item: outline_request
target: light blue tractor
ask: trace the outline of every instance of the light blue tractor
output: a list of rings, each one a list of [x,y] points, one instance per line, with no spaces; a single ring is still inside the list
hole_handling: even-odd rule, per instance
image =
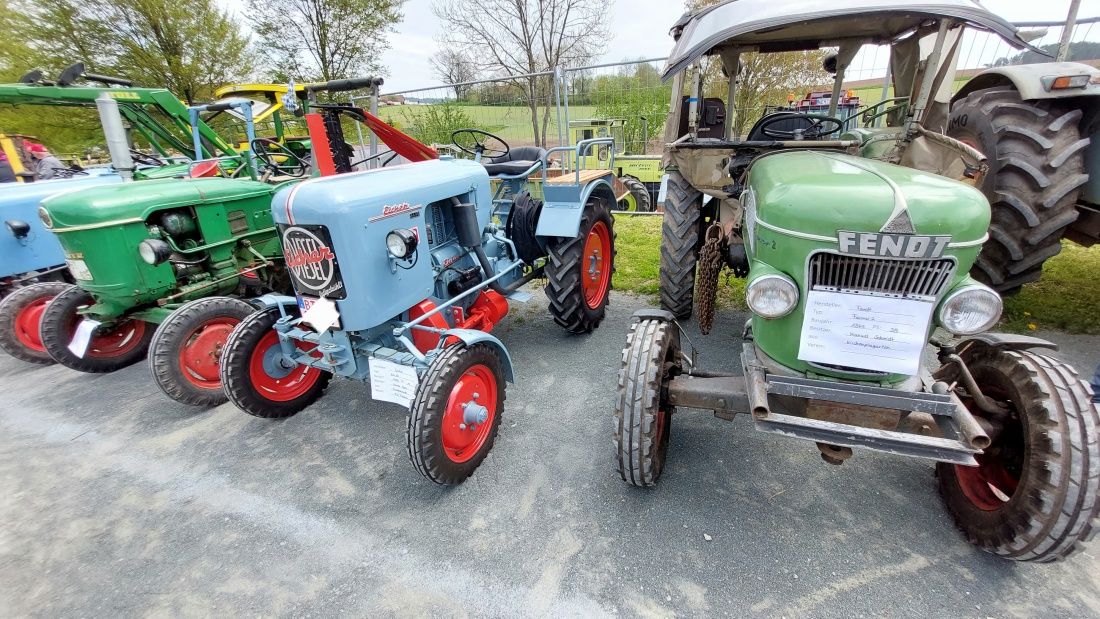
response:
[[[0,216],[6,227],[0,233],[0,299],[0,348],[21,360],[38,363],[52,363],[41,342],[38,327],[42,312],[53,297],[71,283],[62,248],[52,232],[46,229],[38,214],[39,204],[47,197],[92,186],[121,182],[121,176],[106,168],[91,168],[70,178],[22,184],[12,183],[5,185],[0,200]]]
[[[455,146],[474,157],[474,161],[444,156],[437,160],[314,179],[278,191],[271,206],[297,297],[264,297],[265,309],[245,319],[230,335],[221,358],[221,381],[230,399],[245,412],[264,418],[292,416],[318,398],[333,374],[370,382],[373,398],[410,406],[406,438],[410,458],[421,474],[439,484],[456,484],[470,476],[492,448],[503,413],[505,382],[514,382],[512,362],[504,344],[488,332],[508,313],[508,300],[525,301],[531,296],[519,288],[536,277],[545,277],[550,310],[557,323],[572,333],[590,333],[604,319],[614,266],[611,168],[581,169],[575,166],[593,146],[614,147],[608,137],[547,150],[530,147],[511,149],[497,137],[479,130],[459,130],[452,136]],[[545,201],[532,198],[526,188],[529,176],[542,177]],[[560,152],[561,167],[551,168],[550,155]]]

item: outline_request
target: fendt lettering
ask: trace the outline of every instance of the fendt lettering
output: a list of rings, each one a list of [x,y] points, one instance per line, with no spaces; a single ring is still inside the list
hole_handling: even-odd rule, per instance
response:
[[[840,253],[865,256],[916,259],[932,259],[941,257],[951,240],[951,235],[913,235],[864,232],[837,230]]]

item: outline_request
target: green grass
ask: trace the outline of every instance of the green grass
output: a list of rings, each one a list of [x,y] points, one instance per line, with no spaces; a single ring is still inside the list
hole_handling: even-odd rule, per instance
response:
[[[529,108],[521,105],[511,106],[462,105],[458,108],[481,126],[513,145],[533,144],[533,131]],[[410,118],[414,118],[425,106],[411,105],[380,106],[378,116],[387,121],[397,121],[403,130],[407,129]],[[594,118],[596,106],[570,106],[569,117],[573,120]],[[550,144],[557,144],[557,109],[551,108],[547,132]],[[540,129],[544,109],[540,105],[539,112]],[[567,133],[564,138],[568,141]]]
[[[1005,299],[1004,318],[1000,329],[1025,334],[1035,330],[1057,330],[1077,334],[1100,334],[1100,261],[1100,244],[1088,249],[1066,241],[1061,253],[1046,262],[1041,281],[1026,285],[1018,295]],[[660,251],[661,218],[657,216],[632,216],[617,215],[615,221],[617,254],[614,289],[648,297],[651,303],[657,304]],[[744,309],[744,292],[743,279],[721,277],[719,284],[719,306]]]

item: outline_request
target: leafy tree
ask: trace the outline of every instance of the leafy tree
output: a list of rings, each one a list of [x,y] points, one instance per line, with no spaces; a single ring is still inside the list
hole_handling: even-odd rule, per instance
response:
[[[388,44],[386,36],[402,18],[401,9],[405,0],[249,0],[253,28],[261,42],[263,51],[274,65],[272,77],[280,82],[291,78],[298,82],[343,79],[382,73],[380,59]]]
[[[623,68],[618,75],[606,75],[596,78],[592,95],[596,103],[596,115],[601,118],[625,120],[624,129],[624,149],[634,154],[647,152],[650,143],[660,136],[667,116],[672,86],[662,85],[658,70],[648,63],[641,63]],[[642,136],[648,132],[648,141]]]
[[[452,140],[452,133],[456,130],[466,128],[488,130],[491,129],[478,123],[461,107],[452,102],[446,102],[441,104],[421,106],[410,106],[402,111],[402,120],[399,124],[405,132],[423,144],[450,144]]]

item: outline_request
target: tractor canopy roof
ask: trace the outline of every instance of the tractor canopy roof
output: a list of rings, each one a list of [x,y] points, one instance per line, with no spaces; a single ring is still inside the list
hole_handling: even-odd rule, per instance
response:
[[[225,86],[215,91],[216,102],[230,102],[247,100],[252,101],[252,111],[254,122],[261,123],[284,108],[282,99],[289,87],[285,84],[235,84]],[[304,100],[308,98],[307,89],[321,87],[323,83],[311,83],[295,84],[295,93],[298,98]],[[234,108],[229,113],[240,118],[242,114]]]
[[[1013,25],[989,11],[975,0],[937,0],[933,1],[869,0],[727,0],[716,5],[688,12],[670,30],[675,42],[663,74],[664,80],[683,70],[698,58],[713,53],[718,47],[746,47],[763,53],[808,50],[837,46],[842,41],[859,41],[863,43],[886,44],[913,33],[927,21],[948,18],[971,28],[996,33],[1014,47],[1034,49],[1019,34]]]

